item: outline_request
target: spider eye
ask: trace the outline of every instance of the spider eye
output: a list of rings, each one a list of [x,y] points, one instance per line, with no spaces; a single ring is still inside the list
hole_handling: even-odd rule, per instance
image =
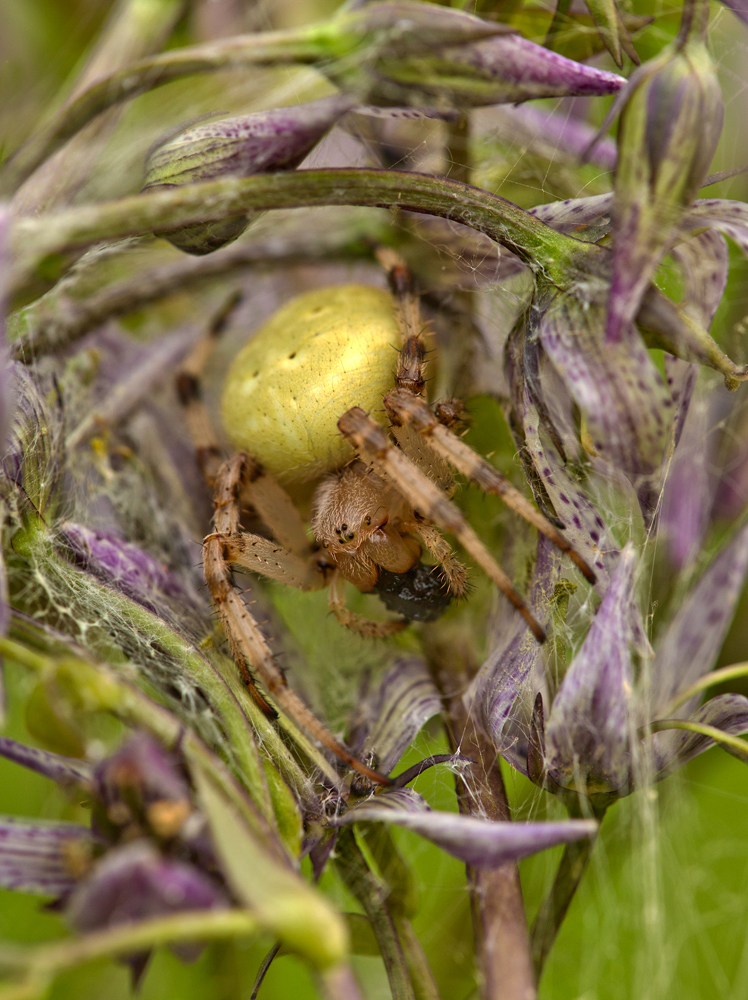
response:
[[[347,524],[342,524],[341,526],[341,530],[342,532],[346,532],[348,528]]]
[[[325,541],[322,543],[324,548],[326,549],[329,547],[329,543],[326,541]]]
[[[371,517],[367,515],[365,518],[365,523],[368,527],[371,523]]]
[[[355,533],[354,532],[350,532],[347,536],[348,539],[351,540],[355,537]]]
[[[336,534],[340,535],[341,533],[341,529],[336,527],[335,530]]]

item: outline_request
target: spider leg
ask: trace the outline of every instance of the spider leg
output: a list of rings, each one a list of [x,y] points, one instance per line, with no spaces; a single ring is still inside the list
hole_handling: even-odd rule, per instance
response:
[[[347,608],[345,602],[345,580],[340,574],[336,572],[331,582],[329,590],[329,602],[330,608],[339,623],[366,638],[386,638],[399,632],[410,623],[403,619],[393,619],[383,622],[371,621],[356,614]]]
[[[458,598],[464,596],[467,592],[467,575],[465,569],[455,556],[451,548],[438,530],[432,525],[424,521],[415,520],[411,522],[406,522],[401,525],[401,530],[408,533],[418,535],[441,567],[446,577],[449,590],[451,594]]]
[[[503,475],[478,455],[434,416],[428,406],[421,400],[406,392],[396,389],[385,397],[384,404],[392,422],[407,424],[415,428],[425,441],[445,459],[466,476],[476,482],[485,492],[499,496],[506,504],[545,535],[562,551],[569,556],[590,583],[595,583],[595,574],[584,559],[554,525],[549,522]]]
[[[388,779],[361,762],[333,737],[288,685],[283,675],[276,665],[271,651],[257,624],[233,585],[224,549],[227,540],[236,539],[239,519],[239,500],[246,463],[246,456],[239,452],[221,467],[216,476],[214,531],[204,541],[203,555],[206,580],[224,626],[231,650],[245,682],[250,688],[255,688],[248,664],[254,667],[273,699],[315,738],[352,768],[379,784],[390,784]]]
[[[223,549],[225,561],[238,565],[276,581],[307,591],[320,589],[326,585],[325,573],[319,569],[309,560],[287,551],[276,543],[261,536],[243,531],[237,533],[223,536]]]
[[[426,381],[426,346],[423,333],[425,329],[420,313],[420,300],[412,273],[403,259],[392,248],[382,247],[376,253],[377,258],[388,274],[391,289],[396,301],[402,341],[395,378],[395,387],[417,398],[423,397]],[[398,443],[418,468],[443,489],[450,492],[454,484],[448,464],[432,449],[428,448],[419,434],[409,424],[401,423],[392,427],[393,434]]]
[[[285,491],[255,463],[251,465],[246,455],[239,453],[222,465],[220,448],[200,393],[200,374],[220,334],[238,302],[238,296],[232,296],[211,323],[207,337],[200,341],[185,361],[176,379],[177,391],[196,450],[197,459],[206,481],[214,491],[214,531],[205,538],[203,545],[203,564],[206,581],[220,616],[230,649],[244,683],[256,703],[271,716],[275,713],[255,684],[249,665],[256,670],[271,696],[288,714],[322,744],[352,768],[378,784],[389,784],[389,780],[362,763],[331,735],[287,684],[261,631],[232,582],[229,563],[232,559],[261,573],[299,586],[302,579],[310,586],[310,566],[300,556],[309,552],[310,547],[301,521]],[[269,526],[291,551],[287,552],[267,540],[240,531],[240,497],[248,491],[250,500]],[[317,583],[312,575],[311,586]]]
[[[360,454],[365,455],[394,483],[413,508],[442,529],[452,533],[521,614],[540,643],[545,640],[545,633],[509,580],[503,570],[499,567],[459,510],[426,475],[411,462],[402,451],[391,444],[385,432],[358,407],[353,407],[338,420],[338,427]]]
[[[195,448],[197,460],[205,481],[212,487],[222,462],[221,451],[206,409],[202,401],[200,376],[215,346],[216,341],[225,328],[232,314],[241,300],[241,293],[235,292],[227,300],[221,309],[212,319],[205,337],[199,341],[184,361],[175,379],[178,398],[183,410],[187,427]]]
[[[421,395],[425,385],[424,371],[426,350],[420,313],[420,301],[411,272],[404,260],[392,248],[380,247],[376,254],[378,261],[387,271],[391,288],[397,304],[398,318],[402,334],[402,346],[399,356],[396,377],[396,387],[405,389],[417,395]]]

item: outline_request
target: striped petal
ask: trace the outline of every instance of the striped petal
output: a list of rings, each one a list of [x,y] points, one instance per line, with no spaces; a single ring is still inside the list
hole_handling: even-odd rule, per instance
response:
[[[439,694],[423,662],[415,657],[397,661],[387,673],[366,708],[366,713],[372,721],[370,730],[364,744],[365,750],[372,750],[376,755],[379,769],[385,774],[389,773],[427,720],[440,713],[442,706]]]
[[[6,737],[0,737],[0,756],[10,760],[47,777],[64,786],[90,786],[93,778],[93,767],[81,759],[64,756],[41,749],[28,746]]]
[[[70,861],[75,848],[90,849],[95,842],[91,832],[86,828],[77,824],[61,823],[23,822],[5,816],[0,821],[0,884],[3,888],[52,897],[58,897],[69,893],[77,883]]]
[[[654,749],[654,766],[655,774],[658,779],[664,778],[674,770],[714,746],[717,741],[713,738],[704,734],[675,729],[667,731],[658,732],[651,737]],[[738,694],[731,693],[718,696],[708,701],[689,716],[689,721],[713,727],[729,735],[741,735],[748,732],[748,698]]]

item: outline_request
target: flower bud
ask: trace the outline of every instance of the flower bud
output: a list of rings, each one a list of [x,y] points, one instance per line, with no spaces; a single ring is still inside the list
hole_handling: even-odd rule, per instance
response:
[[[261,172],[293,169],[299,164],[334,123],[353,106],[353,100],[344,96],[333,96],[310,103],[202,124],[195,124],[176,134],[170,133],[152,148],[147,157],[144,191],[161,190],[228,177],[244,177]],[[157,233],[185,252],[202,255],[216,250],[237,238],[255,217],[242,213],[219,221],[193,224]]]
[[[435,104],[440,107],[470,107],[519,102],[539,98],[570,96],[594,96],[615,93],[625,85],[625,78],[565,58],[516,34],[488,38],[466,44],[431,49],[428,53],[411,55],[397,59],[386,53],[377,61],[375,95],[390,103]]]
[[[614,258],[606,336],[609,342],[622,340],[625,326],[633,321],[651,279],[670,243],[685,209],[690,205],[707,175],[717,145],[723,121],[723,104],[720,89],[707,48],[699,35],[705,31],[705,12],[698,10],[702,21],[695,30],[684,30],[676,42],[634,75],[619,126],[619,151],[614,200]]]

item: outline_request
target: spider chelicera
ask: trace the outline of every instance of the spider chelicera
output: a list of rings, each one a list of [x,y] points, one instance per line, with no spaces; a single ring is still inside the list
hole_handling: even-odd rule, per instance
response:
[[[518,610],[539,642],[545,633],[505,575],[448,495],[453,484],[450,465],[504,502],[551,539],[593,583],[595,575],[554,526],[492,466],[471,449],[451,429],[461,408],[454,402],[431,407],[424,398],[426,353],[418,299],[408,267],[395,252],[383,248],[377,255],[389,275],[392,295],[366,286],[342,286],[303,296],[277,313],[239,355],[227,379],[223,408],[226,431],[242,450],[223,463],[200,398],[198,377],[209,345],[207,340],[193,355],[178,378],[178,388],[203,471],[214,492],[214,530],[204,541],[204,571],[233,655],[252,694],[265,705],[249,670],[254,669],[274,700],[338,756],[375,781],[387,780],[359,761],[335,740],[287,685],[262,634],[231,581],[232,564],[304,590],[329,588],[329,604],[339,622],[366,637],[385,637],[415,620],[435,618],[452,598],[466,594],[466,571],[440,532],[450,532]],[[401,612],[400,618],[383,622],[365,620],[346,607],[344,589],[346,580],[364,592],[378,591],[388,607]],[[312,527],[316,544],[309,541],[303,519],[276,477],[321,478],[312,502]],[[240,529],[240,503],[250,504],[269,531],[271,539]],[[389,432],[366,413],[382,409],[389,423]],[[298,335],[287,327],[299,314],[305,320]],[[396,344],[400,353],[392,387],[392,347]],[[426,567],[420,560],[425,547],[436,565]],[[367,317],[365,322],[350,321],[359,312]]]

